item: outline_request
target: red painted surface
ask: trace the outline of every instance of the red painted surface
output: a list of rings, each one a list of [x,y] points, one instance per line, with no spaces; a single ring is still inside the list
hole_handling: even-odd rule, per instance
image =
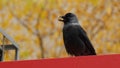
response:
[[[74,57],[67,58],[51,59],[34,60],[22,61],[6,62],[0,62],[0,68],[120,68],[120,55],[108,55],[104,56],[90,56]]]

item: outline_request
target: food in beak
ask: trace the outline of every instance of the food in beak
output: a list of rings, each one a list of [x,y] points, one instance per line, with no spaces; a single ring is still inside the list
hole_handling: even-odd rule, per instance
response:
[[[64,16],[61,16],[57,19],[60,21],[64,21]]]

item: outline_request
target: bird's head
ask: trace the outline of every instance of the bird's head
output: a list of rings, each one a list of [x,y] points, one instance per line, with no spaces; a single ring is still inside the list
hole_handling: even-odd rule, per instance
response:
[[[71,13],[68,13],[63,16],[61,16],[59,17],[59,21],[61,21],[65,23],[63,24],[72,23],[78,23],[78,20],[75,14]]]

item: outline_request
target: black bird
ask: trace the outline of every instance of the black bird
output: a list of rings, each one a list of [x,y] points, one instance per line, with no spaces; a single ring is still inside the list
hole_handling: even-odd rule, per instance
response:
[[[78,20],[75,14],[71,13],[68,13],[63,16],[60,16],[59,21],[62,21],[64,23],[63,32],[63,37],[65,46],[67,53],[73,56],[83,56],[92,55],[96,55],[95,49],[93,47],[86,33],[83,29],[79,24]]]

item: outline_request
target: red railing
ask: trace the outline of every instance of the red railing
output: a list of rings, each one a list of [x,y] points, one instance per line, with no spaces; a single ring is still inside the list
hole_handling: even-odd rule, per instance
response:
[[[47,59],[31,60],[22,61],[6,62],[0,62],[0,67],[3,68],[120,68],[120,55],[107,55],[105,56],[87,56],[83,57],[85,56],[79,57],[73,57],[67,58],[51,59]]]

